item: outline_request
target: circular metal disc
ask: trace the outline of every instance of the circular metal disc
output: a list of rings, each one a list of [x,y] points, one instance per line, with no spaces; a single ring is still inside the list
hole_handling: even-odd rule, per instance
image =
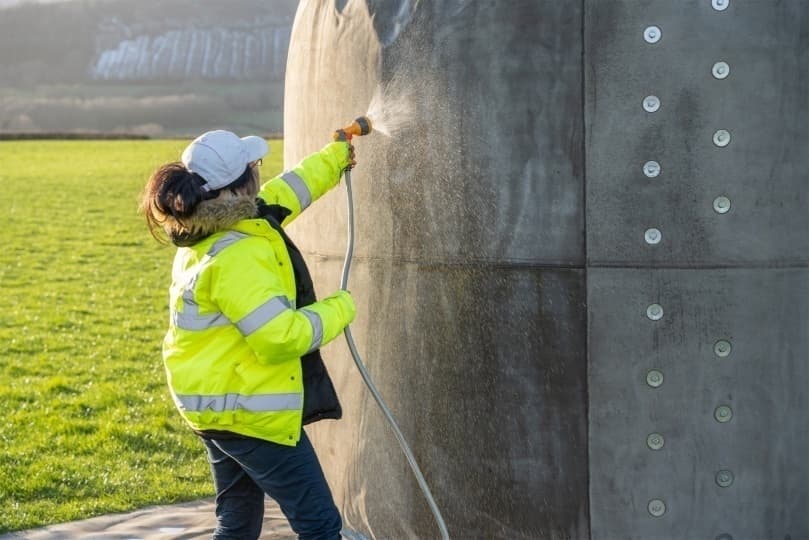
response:
[[[733,414],[732,410],[729,406],[723,405],[716,408],[714,416],[717,421],[721,423],[725,423],[729,422],[732,418]]]
[[[655,161],[647,161],[643,167],[643,171],[646,176],[650,178],[656,177],[660,174],[661,170],[660,164]]]
[[[721,470],[716,473],[715,479],[717,484],[721,487],[728,487],[733,484],[734,476],[732,472],[728,470]]]
[[[644,40],[648,43],[656,43],[660,40],[662,36],[662,32],[660,28],[656,26],[648,26],[644,31]]]
[[[647,244],[654,245],[658,244],[662,238],[662,233],[658,229],[654,228],[650,228],[645,231],[644,237]]]
[[[727,9],[728,8],[730,4],[730,0],[712,0],[712,6],[715,10],[719,11],[723,11]]]
[[[663,316],[663,308],[658,304],[652,304],[646,308],[647,317],[651,320],[655,321],[660,320]]]
[[[650,433],[647,438],[647,446],[652,450],[658,450],[662,449],[665,443],[664,437],[658,433]]]
[[[713,202],[713,207],[716,212],[720,214],[724,214],[730,211],[731,207],[731,203],[730,199],[724,196],[718,196]]]
[[[646,380],[648,385],[653,388],[659,388],[663,383],[664,377],[662,372],[658,370],[650,370],[647,374]]]
[[[714,345],[714,350],[715,354],[719,357],[727,357],[731,353],[732,347],[730,342],[726,340],[718,340]]]
[[[731,134],[726,130],[722,129],[716,131],[713,136],[713,141],[716,146],[721,147],[726,147],[731,141]]]
[[[659,110],[661,104],[658,96],[650,95],[643,99],[643,106],[644,110],[651,113]]]
[[[725,62],[721,61],[715,63],[712,68],[712,72],[713,76],[717,79],[724,79],[728,77],[730,73],[730,66]]]
[[[663,500],[657,499],[653,499],[649,501],[647,508],[650,514],[655,517],[659,517],[665,514],[666,510],[666,506]]]

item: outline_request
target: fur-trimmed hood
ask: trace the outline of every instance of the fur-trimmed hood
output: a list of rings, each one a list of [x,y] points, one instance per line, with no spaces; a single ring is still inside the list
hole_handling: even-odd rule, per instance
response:
[[[236,194],[224,189],[217,198],[204,201],[198,204],[192,216],[181,221],[171,216],[166,216],[163,227],[168,237],[173,244],[179,247],[191,246],[208,236],[218,231],[228,228],[240,220],[254,218],[257,214],[257,204],[254,196],[242,194]]]

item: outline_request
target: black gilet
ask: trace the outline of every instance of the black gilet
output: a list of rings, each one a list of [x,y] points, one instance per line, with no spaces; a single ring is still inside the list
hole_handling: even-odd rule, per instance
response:
[[[342,409],[335,390],[318,349],[301,357],[304,389],[303,418],[302,422],[304,425],[324,419],[341,419]],[[296,287],[296,309],[315,303],[316,299],[312,278],[301,253],[285,232],[280,224],[292,211],[279,205],[269,205],[257,198],[258,217],[265,219],[273,229],[279,233],[287,248],[293,269]]]

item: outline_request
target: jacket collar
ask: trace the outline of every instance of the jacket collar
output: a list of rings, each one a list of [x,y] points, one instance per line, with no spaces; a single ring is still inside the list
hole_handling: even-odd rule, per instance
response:
[[[181,221],[168,215],[163,224],[164,229],[172,243],[178,246],[191,246],[214,233],[223,230],[234,229],[237,224],[244,220],[252,220],[257,214],[256,200],[251,196],[240,194],[235,194],[224,189],[219,197],[199,203],[193,215]],[[251,234],[256,234],[254,226],[252,231],[243,231]]]
[[[233,231],[242,232],[254,236],[275,236],[277,234],[265,219],[261,218],[251,218],[241,220],[231,225],[228,229]]]

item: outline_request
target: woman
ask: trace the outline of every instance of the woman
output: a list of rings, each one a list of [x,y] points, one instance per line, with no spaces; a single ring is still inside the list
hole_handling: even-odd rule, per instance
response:
[[[153,173],[145,189],[142,205],[151,233],[160,240],[164,235],[177,247],[170,290],[170,326],[163,343],[163,356],[171,394],[181,415],[206,445],[216,491],[217,527],[213,538],[253,539],[260,537],[265,493],[276,500],[300,539],[339,539],[341,520],[316,455],[301,425],[323,418],[340,418],[340,406],[317,349],[335,338],[354,319],[355,307],[349,292],[339,291],[317,302],[308,273],[299,252],[281,229],[338,182],[344,169],[353,165],[353,149],[346,141],[334,141],[290,170],[259,187],[258,167],[269,149],[264,139],[253,136],[240,138],[231,132],[219,130],[202,134],[185,149],[180,162],[166,164]]]

